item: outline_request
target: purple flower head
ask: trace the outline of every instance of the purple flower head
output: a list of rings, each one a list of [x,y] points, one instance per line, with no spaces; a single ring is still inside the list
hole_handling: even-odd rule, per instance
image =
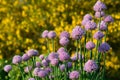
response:
[[[24,68],[24,72],[27,73],[28,73],[32,70],[32,66],[28,66]]]
[[[26,61],[30,59],[31,58],[27,55],[29,54],[23,54],[22,59],[24,61]]]
[[[48,74],[53,71],[52,70],[50,67],[46,67],[48,68],[45,68],[45,70]]]
[[[105,42],[101,44],[98,49],[99,52],[104,53],[110,50],[110,45],[107,43]]]
[[[34,78],[30,78],[27,80],[36,80]]]
[[[88,21],[85,26],[85,29],[88,30],[95,30],[97,27],[96,23],[92,21]]]
[[[72,62],[73,61],[77,61],[77,57],[76,56],[72,56],[74,57],[71,57]]]
[[[100,30],[104,31],[107,30],[107,25],[105,21],[101,21],[100,26]]]
[[[105,14],[102,10],[101,12],[95,12],[95,17],[98,18],[105,16]]]
[[[21,62],[22,61],[22,57],[18,55],[15,55],[12,60],[13,65],[14,64],[17,64]]]
[[[111,23],[109,22],[114,22],[114,18],[113,20],[112,16],[109,15],[105,17],[104,20],[106,22]]]
[[[56,37],[56,33],[54,31],[50,31],[48,34],[48,38],[51,39],[55,38]]]
[[[70,71],[69,78],[73,80],[75,79],[78,79],[80,74],[78,71],[72,71],[71,73]]]
[[[10,65],[5,65],[4,70],[6,72],[8,72],[12,70],[12,66]]]
[[[100,12],[104,10],[107,9],[106,5],[102,2],[99,0],[95,3],[95,4],[93,8],[95,10],[93,11]]]
[[[39,57],[40,60],[43,60],[44,59],[44,55],[41,54]]]
[[[59,42],[62,46],[65,46],[69,44],[69,39],[65,37],[62,37]]]
[[[38,72],[38,76],[41,78],[45,78],[43,77],[47,76],[47,72],[44,70],[42,70]]]
[[[83,19],[84,20],[92,20],[92,16],[90,14],[86,14]]]
[[[65,64],[63,64],[59,66],[60,70],[63,71],[65,70]]]
[[[104,36],[104,34],[100,31],[99,31],[95,33],[93,37],[98,40],[102,39]]]
[[[62,47],[58,49],[57,52],[59,54],[62,52],[66,52],[64,47]]]
[[[60,38],[61,39],[63,37],[69,38],[70,36],[70,35],[67,31],[63,31],[62,33],[61,31]]]
[[[58,54],[54,52],[53,52],[48,55],[48,59],[51,60],[56,58],[57,59],[58,58]]]
[[[42,65],[46,67],[50,64],[44,59],[42,61]]]
[[[44,30],[46,31],[43,31],[42,36],[43,38],[47,38],[48,36],[48,32],[49,34],[48,30]]]
[[[41,69],[37,67],[37,69],[36,67],[33,71],[33,73],[36,77],[38,74],[38,73]]]
[[[84,30],[79,26],[77,26],[72,30],[72,34],[71,35],[74,40],[81,39],[84,34]]]
[[[66,52],[61,52],[59,55],[59,60],[62,61],[69,60],[70,58],[69,54]]]
[[[67,65],[68,68],[71,68],[72,66],[72,62],[68,62]]]
[[[87,72],[92,72],[98,69],[98,66],[94,60],[89,60],[85,63],[84,68],[84,70]]]
[[[31,49],[27,51],[28,56],[32,57],[33,56],[37,56],[39,54],[37,50]]]
[[[56,59],[52,59],[50,62],[50,64],[54,66],[58,65],[59,61],[59,60],[55,58]]]
[[[41,63],[40,62],[36,62],[36,67],[40,67],[41,65]]]
[[[85,26],[87,22],[89,22],[91,21],[87,19],[83,19],[81,24],[84,26]]]
[[[93,50],[91,49],[95,48],[95,44],[91,41],[90,41],[86,43],[86,48],[89,50]]]

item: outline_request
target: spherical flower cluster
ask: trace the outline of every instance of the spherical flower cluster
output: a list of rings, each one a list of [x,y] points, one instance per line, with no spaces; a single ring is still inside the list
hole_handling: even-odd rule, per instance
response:
[[[92,21],[88,21],[85,26],[85,29],[88,30],[95,30],[97,27],[96,23]]]
[[[98,40],[102,39],[104,36],[104,34],[100,31],[99,31],[95,33],[93,37]]]
[[[62,37],[59,42],[62,46],[64,46],[68,45],[69,41],[69,39],[65,37]]]
[[[70,71],[69,78],[73,80],[75,79],[78,79],[80,74],[78,71],[72,71],[71,73]]]
[[[52,52],[48,55],[48,59],[51,60],[56,58],[57,59],[58,58],[58,54],[54,52]]]
[[[66,52],[61,52],[59,55],[59,60],[61,61],[65,61],[70,59],[70,57],[68,53]]]
[[[42,61],[42,65],[46,67],[49,65],[47,61],[48,60],[43,59]]]
[[[32,57],[33,56],[37,56],[39,54],[37,50],[31,49],[26,52],[28,55],[28,56]]]
[[[93,50],[91,49],[95,48],[95,44],[91,41],[90,41],[86,43],[86,48],[89,50]]]
[[[104,53],[110,50],[110,47],[108,43],[105,42],[101,44],[98,49],[99,52]]]
[[[42,70],[38,72],[38,77],[43,78],[46,76],[47,76],[47,72],[44,70]]]
[[[33,71],[33,73],[36,77],[38,74],[38,72],[42,69],[38,68],[35,68]]]
[[[77,26],[72,30],[72,34],[71,35],[74,40],[81,39],[84,34],[84,30],[79,26]]]
[[[63,64],[59,66],[60,70],[63,71],[64,71],[66,67],[65,68],[65,64]]]
[[[107,9],[106,5],[102,2],[99,0],[98,0],[94,6],[93,8],[95,10],[93,11],[100,12],[104,10]]]
[[[83,20],[92,20],[92,16],[90,14],[86,14],[83,18]]]
[[[30,78],[27,80],[36,80],[34,78]]]
[[[114,18],[113,20],[112,16],[108,15],[109,16],[105,16],[104,21],[110,23],[110,22],[114,22]]]
[[[77,59],[77,57],[76,56],[72,56],[71,59],[72,61],[76,61]]]
[[[107,30],[107,25],[105,21],[101,21],[100,26],[100,30],[104,31]]]
[[[41,65],[41,63],[37,61],[36,63],[36,67],[40,67]]]
[[[43,31],[42,36],[43,38],[47,38],[48,36],[48,32],[49,34],[48,30],[44,30],[46,31]]]
[[[81,24],[84,26],[85,26],[87,22],[89,22],[91,21],[87,19],[83,19]]]
[[[39,57],[40,60],[43,60],[44,59],[44,55],[41,54]]]
[[[27,55],[29,54],[23,54],[22,59],[24,61],[26,61],[30,59],[31,58]]]
[[[54,66],[58,65],[59,61],[58,59],[52,59],[50,62],[50,64]]]
[[[12,66],[10,65],[5,65],[4,70],[6,72],[8,72],[12,70]]]
[[[71,68],[72,66],[72,62],[68,62],[67,65],[68,68]]]
[[[48,68],[45,68],[45,70],[48,74],[53,71],[52,70],[50,67],[46,67]]]
[[[95,17],[98,18],[105,16],[105,14],[102,10],[101,12],[95,12]]]
[[[24,72],[27,73],[31,71],[32,70],[32,66],[28,66],[24,68]]]
[[[61,52],[65,52],[65,48],[63,47],[62,47],[58,49],[57,52],[59,55]]]
[[[18,55],[15,55],[12,60],[13,65],[14,64],[17,64],[21,62],[22,61],[22,57]]]
[[[94,60],[89,60],[85,63],[84,68],[84,70],[87,72],[92,72],[98,69],[98,66]]]
[[[70,35],[67,31],[63,31],[62,33],[61,31],[60,38],[61,39],[63,37],[69,38],[70,36]]]
[[[55,38],[56,37],[56,33],[54,31],[50,31],[48,34],[48,38],[51,39]]]

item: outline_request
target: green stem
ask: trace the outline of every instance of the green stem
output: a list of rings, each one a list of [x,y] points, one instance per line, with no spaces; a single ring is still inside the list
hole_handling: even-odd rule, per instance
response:
[[[19,69],[22,76],[22,80],[26,80],[24,78],[23,72],[22,74],[22,69],[19,63],[18,65]]]
[[[54,41],[54,39],[52,39],[52,44],[53,52],[55,52]]]
[[[106,57],[106,53],[102,54],[104,55],[104,62],[103,73],[103,80],[105,80],[105,72],[106,68],[105,65],[106,61],[105,63]]]
[[[50,40],[46,39],[47,43],[48,55],[50,53],[49,46],[49,41]]]
[[[90,59],[92,59],[92,50],[90,50]]]
[[[97,39],[96,51],[95,50],[94,60],[96,60],[96,57],[98,49],[98,41]]]
[[[85,60],[86,48],[86,39],[87,35],[86,37],[87,32],[85,32],[85,36],[84,45],[84,54],[83,52],[84,56],[84,60],[83,58],[85,64]]]
[[[78,40],[76,40],[76,54],[78,60]]]

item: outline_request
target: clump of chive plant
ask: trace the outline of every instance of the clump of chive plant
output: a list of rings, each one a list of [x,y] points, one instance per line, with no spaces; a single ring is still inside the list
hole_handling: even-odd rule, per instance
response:
[[[99,0],[95,3],[93,9],[95,12],[95,16],[93,17],[92,18],[91,14],[86,14],[83,18],[81,25],[82,26],[78,25],[72,30],[71,35],[69,32],[65,31],[61,32],[60,36],[59,37],[59,42],[58,42],[62,47],[58,48],[60,49],[55,49],[56,47],[55,48],[56,33],[53,31],[49,31],[47,30],[43,31],[42,36],[46,41],[47,43],[46,45],[48,54],[47,56],[43,55],[44,53],[43,54],[39,54],[39,53],[37,50],[33,49],[28,50],[26,53],[21,56],[19,55],[15,55],[12,60],[12,64],[11,65],[7,65],[4,67],[4,71],[8,73],[13,69],[12,66],[17,66],[21,74],[20,79],[21,80],[106,80],[105,76],[106,70],[105,66],[106,54],[110,49],[110,45],[108,44],[106,39],[108,34],[108,24],[114,21],[112,17],[110,15],[106,15],[104,11],[107,8],[105,4]],[[76,44],[76,50],[74,51],[72,48],[71,50],[75,52],[74,55],[75,56],[71,56],[71,54],[67,46],[71,42],[75,42]],[[50,52],[49,48],[49,44],[52,43],[52,51]],[[93,22],[95,17],[98,21],[97,22]],[[96,31],[93,35],[92,32],[95,30]],[[102,65],[99,63],[103,62],[104,64]],[[94,40],[98,41],[95,44]],[[84,40],[82,43],[82,39],[84,38]]]

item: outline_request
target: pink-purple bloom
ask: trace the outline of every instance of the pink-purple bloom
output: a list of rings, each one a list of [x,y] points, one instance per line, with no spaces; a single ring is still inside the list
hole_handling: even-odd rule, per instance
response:
[[[32,66],[28,66],[24,68],[24,72],[27,73],[28,73],[32,70]]]
[[[96,23],[92,21],[88,21],[85,26],[85,29],[88,30],[95,30],[97,27]]]
[[[110,50],[110,45],[107,43],[105,42],[101,44],[98,49],[99,52],[104,53]]]
[[[51,60],[56,58],[57,59],[58,58],[58,54],[54,52],[52,52],[48,55],[48,59]]]
[[[38,74],[38,73],[41,69],[37,67],[37,69],[36,67],[33,71],[33,73],[36,77]]]
[[[70,71],[69,77],[70,79],[75,80],[79,78],[80,74],[78,71],[72,71],[71,73]]]
[[[52,68],[48,67],[44,69],[46,70],[45,71],[49,74],[51,71],[52,73]]]
[[[55,38],[56,37],[56,33],[54,31],[50,31],[48,34],[48,38],[51,39]]]
[[[59,66],[60,70],[63,71],[64,71],[66,67],[65,68],[65,64],[63,64]]]
[[[4,71],[7,72],[11,71],[12,70],[12,66],[10,65],[5,65],[4,67]]]
[[[107,25],[105,21],[101,21],[100,26],[100,30],[104,31],[107,30]]]
[[[23,54],[22,59],[24,61],[26,61],[30,59],[31,58],[27,55],[29,54]]]
[[[49,34],[48,30],[44,30],[46,31],[43,31],[42,36],[43,38],[47,38],[48,36],[48,32]]]
[[[70,36],[70,35],[67,31],[63,31],[62,33],[61,31],[60,38],[60,39],[64,37],[69,38]]]
[[[100,31],[99,31],[95,33],[93,37],[98,40],[102,39],[104,36],[104,34]]]
[[[36,63],[36,67],[40,67],[41,65],[41,63],[37,61]]]
[[[101,12],[95,12],[95,17],[98,18],[105,16],[105,14],[102,10]]]
[[[83,19],[81,24],[84,26],[87,25],[85,24],[91,20],[85,19]]]
[[[83,18],[83,20],[92,20],[92,16],[90,14],[86,14]]]
[[[61,61],[65,61],[70,59],[70,57],[68,53],[66,52],[61,52],[59,55],[59,60]]]
[[[102,2],[99,0],[95,3],[95,4],[93,8],[95,10],[93,11],[100,12],[104,10],[107,9],[106,5]]]
[[[56,59],[52,59],[50,62],[50,64],[54,66],[58,65],[59,61],[59,60],[55,58]]]
[[[95,48],[95,44],[91,41],[90,41],[86,43],[86,48],[89,50],[93,50],[91,49]]]
[[[84,30],[79,26],[77,26],[72,30],[72,34],[71,35],[74,40],[81,39],[84,34]]]
[[[58,54],[62,53],[60,52],[65,52],[65,48],[64,47],[60,47],[57,51]]]
[[[42,65],[45,67],[46,67],[50,64],[46,61],[48,60],[43,59],[42,61]]]
[[[71,68],[72,66],[72,62],[68,62],[67,65],[68,68]]]
[[[47,72],[44,70],[42,70],[38,72],[38,77],[43,78],[47,76]]]
[[[18,55],[15,55],[12,60],[13,65],[14,64],[17,64],[21,62],[22,61],[22,57]]]
[[[37,56],[39,54],[37,50],[31,49],[26,52],[28,55],[28,56],[32,57],[33,56]]]
[[[104,21],[110,23],[110,22],[114,22],[114,18],[113,20],[112,16],[108,15],[109,16],[105,16]]]
[[[36,80],[34,78],[30,78],[27,80]]]
[[[44,59],[44,55],[41,54],[39,57],[40,60],[43,60]]]
[[[98,68],[98,66],[94,60],[89,60],[85,63],[84,68],[84,70],[87,72],[92,72],[97,70]]]
[[[69,44],[69,39],[65,37],[62,37],[59,42],[62,46],[65,46]]]

